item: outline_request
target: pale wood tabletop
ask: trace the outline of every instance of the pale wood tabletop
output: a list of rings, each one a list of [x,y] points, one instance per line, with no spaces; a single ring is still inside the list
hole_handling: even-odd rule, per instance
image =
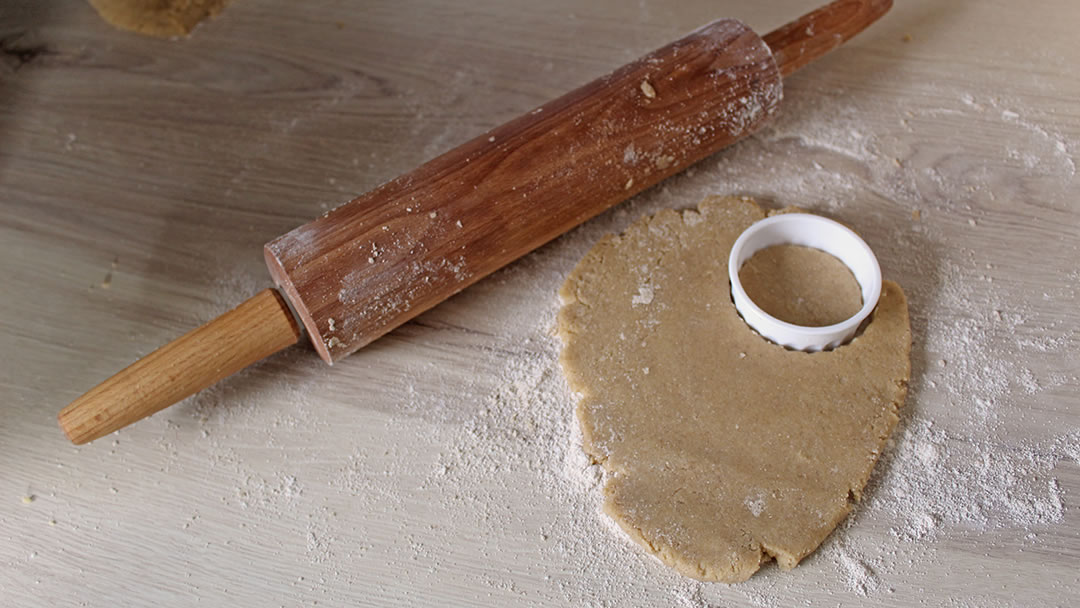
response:
[[[1069,606],[1080,593],[1080,384],[1076,352],[1080,349],[1080,204],[1075,173],[1080,146],[1079,4],[1070,0],[1036,2],[901,0],[889,15],[844,47],[787,80],[781,118],[758,135],[608,212],[330,368],[306,345],[292,348],[192,399],[84,447],[70,446],[55,424],[58,409],[131,361],[270,285],[260,247],[270,239],[460,143],[719,17],[736,17],[763,33],[815,7],[809,0],[703,2],[526,0],[376,2],[239,0],[184,41],[155,40],[109,28],[85,2],[6,0],[0,10],[0,604],[13,606],[283,605]],[[750,194],[774,206],[797,204],[852,224],[876,250],[886,276],[908,291],[915,337],[911,390],[903,422],[856,513],[794,572],[767,567],[743,585],[695,584],[676,576],[613,533],[595,512],[596,487],[583,475],[573,438],[572,399],[560,382],[552,333],[558,284],[595,240],[663,207],[691,207],[708,194]]]

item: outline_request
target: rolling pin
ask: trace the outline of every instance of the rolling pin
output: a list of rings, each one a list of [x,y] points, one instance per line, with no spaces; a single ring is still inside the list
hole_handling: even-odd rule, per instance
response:
[[[264,290],[231,311],[147,355],[72,402],[58,414],[59,425],[72,442],[80,445],[135,422],[191,395],[257,361],[300,341],[303,327],[319,355],[330,365],[505,265],[615,205],[754,132],[776,112],[782,96],[782,79],[854,36],[889,10],[892,0],[836,0],[760,38],[739,20],[718,20],[619,69],[480,136],[266,244],[265,259],[277,289]]]

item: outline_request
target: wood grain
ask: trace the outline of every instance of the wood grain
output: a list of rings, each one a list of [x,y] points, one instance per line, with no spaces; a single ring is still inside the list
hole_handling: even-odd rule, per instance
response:
[[[521,114],[718,17],[735,17],[764,33],[817,6],[815,0],[661,2],[479,0],[470,3],[243,0],[175,44],[110,29],[85,2],[0,1],[0,302],[0,598],[20,606],[509,606],[582,606],[630,596],[624,605],[802,606],[1069,606],[1080,592],[1080,466],[1053,445],[1080,425],[1075,360],[1080,344],[1076,277],[1080,223],[1074,167],[1080,148],[1080,83],[1074,75],[1080,5],[1070,0],[951,2],[907,0],[857,38],[785,80],[781,113],[760,132],[582,225],[329,368],[307,347],[290,348],[176,406],[87,446],[72,446],[56,428],[55,411],[103,378],[271,284],[259,249],[267,241]],[[904,422],[932,421],[951,466],[970,471],[972,440],[986,447],[985,475],[992,478],[1030,446],[1045,446],[1039,481],[1058,486],[1063,513],[1040,525],[948,523],[918,540],[903,539],[905,516],[862,507],[817,553],[789,574],[767,568],[745,585],[696,592],[627,545],[613,562],[568,532],[594,526],[590,507],[570,508],[550,489],[563,468],[559,449],[528,463],[504,457],[553,428],[526,406],[510,422],[489,412],[492,403],[533,385],[506,373],[541,355],[560,282],[595,241],[658,209],[692,207],[703,195],[732,193],[808,208],[854,225],[910,298],[914,336],[913,377]],[[902,434],[883,456],[866,500],[888,496],[897,453],[912,446]],[[865,562],[881,585],[853,590],[844,559],[875,556],[884,560]],[[993,432],[973,439],[967,426],[980,415],[974,396],[996,412]]]
[[[892,6],[892,0],[835,0],[765,35],[764,40],[773,53],[782,76],[789,76],[847,41],[883,16]]]
[[[736,20],[716,21],[615,71],[484,134],[293,231],[266,244],[266,261],[276,283],[289,295],[322,358],[332,364],[482,278],[594,216],[752,133],[774,113],[782,95],[778,69],[762,39]]]
[[[73,443],[82,444],[101,437],[157,412],[297,342],[302,333],[282,296],[272,289],[265,289],[236,308],[166,344],[117,373],[74,401],[58,414],[59,426]]]
[[[771,116],[782,95],[778,72],[790,74],[866,27],[891,6],[837,1],[778,29],[771,48],[737,20],[718,21],[492,131],[484,143],[482,136],[270,243],[265,249],[270,273],[293,301],[321,357],[332,364],[334,351],[345,356],[501,267],[595,215],[747,135]],[[86,443],[152,414],[297,341],[291,314],[276,293],[264,292],[239,308],[158,350],[115,375],[64,409],[57,419],[73,443]],[[336,305],[312,308],[312,302],[329,302],[336,293]],[[324,315],[326,331],[312,314],[311,309]],[[463,230],[463,221],[486,230]],[[243,323],[258,325],[245,333]],[[239,343],[248,334],[252,343]],[[656,85],[665,92],[659,100]]]
[[[773,115],[782,96],[779,74],[790,75],[866,28],[889,10],[892,1],[836,0],[761,38],[736,21],[718,21],[489,132],[267,244],[266,261],[274,280],[290,298],[322,359],[332,364],[498,269],[596,215],[754,132]]]

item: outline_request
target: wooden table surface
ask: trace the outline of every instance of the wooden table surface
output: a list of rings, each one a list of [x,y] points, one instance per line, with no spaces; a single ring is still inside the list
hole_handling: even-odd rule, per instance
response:
[[[54,423],[64,404],[138,357],[270,284],[261,257],[262,243],[458,144],[718,17],[738,17],[762,33],[814,7],[808,0],[660,2],[482,0],[468,3],[239,0],[184,41],[161,41],[112,30],[83,2],[7,0],[0,9],[0,604],[14,606],[574,605],[1069,606],[1080,593],[1080,383],[1078,376],[1080,197],[1075,174],[1080,145],[1079,4],[1071,0],[1033,2],[901,0],[887,17],[844,48],[786,81],[782,115],[770,128],[621,206],[472,288],[331,369],[307,346],[291,349],[193,399],[86,447],[69,446]],[[596,490],[574,478],[571,397],[561,392],[551,331],[559,282],[596,239],[660,208],[693,206],[705,193],[749,193],[773,205],[798,204],[853,224],[877,251],[886,275],[909,293],[915,338],[911,392],[902,424],[856,514],[793,573],[768,567],[742,586],[700,585],[679,578],[609,531],[594,511]]]

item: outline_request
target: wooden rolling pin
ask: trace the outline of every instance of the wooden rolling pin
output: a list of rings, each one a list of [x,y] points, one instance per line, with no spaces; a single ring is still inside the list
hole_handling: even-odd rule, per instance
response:
[[[302,332],[290,309],[290,303],[320,356],[330,365],[501,267],[624,200],[750,134],[775,113],[782,96],[781,79],[849,39],[889,10],[892,0],[837,0],[761,38],[737,20],[719,20],[481,136],[265,245],[265,258],[274,281],[289,300],[273,289],[264,290],[235,309],[144,357],[71,403],[58,416],[61,428],[76,445],[88,442],[152,414],[273,353],[298,342]]]

